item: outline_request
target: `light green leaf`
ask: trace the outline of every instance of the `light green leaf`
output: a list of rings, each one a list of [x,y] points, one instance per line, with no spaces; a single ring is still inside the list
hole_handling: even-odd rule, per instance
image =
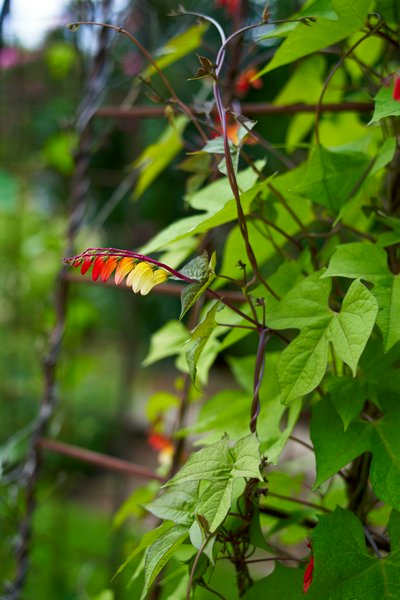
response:
[[[163,491],[162,495],[152,502],[145,505],[145,508],[160,519],[169,520],[182,525],[189,525],[193,522],[195,511],[199,496],[199,481],[186,482],[184,485],[175,485]]]
[[[379,91],[375,97],[374,101],[375,103],[375,107],[372,119],[371,118],[370,124],[371,124],[389,116],[400,116],[400,103],[392,98],[392,86],[389,87],[383,86]]]
[[[186,354],[186,358],[188,365],[191,378],[193,383],[196,383],[197,364],[202,352],[214,331],[217,325],[215,318],[220,304],[216,301],[209,310],[204,318],[195,329],[192,333],[190,340],[187,345]]]
[[[366,173],[371,160],[369,156],[360,152],[337,152],[331,151],[321,146],[317,146],[312,153],[308,163],[306,178],[294,189],[297,193],[310,199],[315,203],[325,206],[332,214],[337,215],[341,209],[349,200],[358,183]]]
[[[186,463],[174,477],[165,484],[169,486],[193,481],[206,480],[212,481],[217,480],[223,480],[227,478],[231,469],[233,461],[229,449],[229,441],[226,436],[216,443],[192,454]]]
[[[378,305],[376,299],[368,289],[357,279],[351,285],[343,301],[340,312],[334,315],[331,322],[329,336],[340,359],[350,366],[354,377],[355,376],[359,359],[371,334],[378,310]]]
[[[234,478],[244,477],[262,480],[259,468],[260,462],[260,444],[256,434],[251,434],[237,441],[231,451],[235,461],[230,475]]]
[[[175,36],[170,40],[160,49],[156,52],[153,58],[157,64],[158,68],[162,70],[179,60],[181,58],[192,52],[200,46],[202,41],[202,37],[208,26],[207,22],[203,22],[190,27],[183,32]],[[150,77],[157,72],[153,65],[149,65],[142,74],[143,79]]]
[[[198,214],[176,221],[162,231],[140,250],[145,255],[159,250],[163,250],[171,243],[183,238],[191,237],[197,234],[205,232],[212,228],[237,219],[236,204],[228,181],[225,177],[208,185],[189,198],[189,203],[191,207],[202,212]],[[250,168],[239,172],[237,177],[239,188],[242,192],[241,199],[244,212],[247,214],[254,199],[266,185],[268,181],[256,184],[258,175]],[[262,169],[264,161],[256,161],[257,169]]]
[[[327,269],[322,276],[323,278],[336,276],[373,281],[377,278],[386,276],[388,272],[386,253],[382,248],[374,244],[356,242],[354,243],[343,244],[337,247],[335,252],[330,261]]]
[[[214,533],[225,519],[232,505],[232,495],[233,479],[229,478],[221,481],[212,482],[205,490],[200,499],[197,509],[197,514],[206,518],[209,526],[210,533]]]
[[[362,27],[371,5],[371,2],[364,0],[355,0],[350,3],[346,0],[332,0],[332,9],[337,13],[338,20],[332,20],[320,16],[315,23],[311,23],[309,26],[299,23],[295,29],[288,34],[287,38],[281,45],[270,62],[257,75],[258,77],[276,68],[295,61],[302,57],[316,52],[322,49],[337,43]],[[312,14],[312,7],[310,11]]]
[[[144,600],[152,584],[163,568],[188,536],[188,528],[182,525],[176,525],[164,533],[148,548],[145,560],[145,581],[140,600]]]
[[[321,278],[321,272],[317,272],[303,280],[290,290],[274,308],[267,317],[267,326],[273,329],[287,329],[291,328],[302,329],[307,326],[311,327],[318,324],[330,317],[330,314],[327,302],[331,288],[330,281],[327,286],[326,280]]]
[[[280,383],[283,403],[287,404],[296,399],[313,391],[320,383],[325,373],[328,356],[328,337],[327,333],[329,330],[330,320],[328,316],[325,320],[320,322],[318,327],[316,324],[312,329],[306,328],[283,352],[280,360],[278,364],[278,375]]]
[[[358,361],[372,331],[378,309],[376,300],[366,287],[358,281],[353,282],[346,295],[339,313],[335,313],[327,306],[330,287],[324,284],[325,279],[319,279],[321,273],[314,273],[292,289],[269,314],[267,325],[274,329],[296,328],[301,329],[300,335],[282,352],[278,365],[278,374],[282,395],[282,402],[286,404],[314,390],[320,383],[325,373],[327,363],[329,342],[332,343],[339,358],[348,364],[355,374]]]
[[[150,531],[145,533],[142,537],[138,545],[134,549],[128,556],[124,563],[119,567],[116,573],[117,574],[121,573],[130,562],[139,554],[146,549],[152,544],[161,536],[173,527],[173,523],[170,521],[165,521],[158,527]]]
[[[182,134],[188,122],[187,118],[181,115],[176,118],[172,125],[168,124],[161,136],[157,142],[146,147],[143,152],[133,164],[133,168],[140,171],[134,191],[135,200],[139,198],[156,178],[170,163],[182,148]]]
[[[391,274],[387,265],[387,255],[383,248],[377,245],[362,243],[353,243],[338,246],[333,256],[323,277],[341,276],[351,278],[361,278],[374,284],[372,291],[378,302],[379,308],[377,319],[377,324],[381,330],[384,340],[384,351],[388,351],[400,338],[400,326],[398,317],[400,306],[400,276]]]
[[[185,326],[180,321],[169,321],[151,337],[150,348],[148,353],[142,364],[143,366],[147,366],[162,359],[179,353],[182,346],[188,339],[190,334]]]

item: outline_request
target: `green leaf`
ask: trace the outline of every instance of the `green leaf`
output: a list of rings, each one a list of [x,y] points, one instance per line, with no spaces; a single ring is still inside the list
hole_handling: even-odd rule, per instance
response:
[[[211,228],[218,226],[236,219],[237,215],[236,204],[228,180],[224,177],[206,186],[188,199],[190,207],[203,212],[176,221],[162,231],[140,250],[144,255],[160,250],[164,250],[172,242],[208,231]],[[239,188],[242,192],[241,199],[245,214],[247,214],[252,201],[266,185],[266,181],[256,185],[258,175],[250,168],[239,172],[237,178]],[[264,161],[257,161],[256,165],[257,169],[262,169]]]
[[[165,521],[162,525],[150,531],[145,533],[142,537],[138,545],[134,549],[128,556],[124,563],[119,567],[116,573],[117,574],[121,573],[130,562],[139,554],[146,549],[152,544],[161,536],[173,527],[173,523],[169,521]]]
[[[193,481],[206,480],[212,481],[226,479],[232,466],[232,458],[229,450],[229,441],[226,436],[218,442],[212,445],[192,454],[186,463],[174,477],[166,483],[167,486],[181,484]]]
[[[305,596],[302,589],[303,583],[304,569],[290,568],[284,566],[280,563],[276,561],[274,570],[272,574],[257,581],[243,597],[244,600],[276,600],[280,599],[289,600],[304,600]],[[306,597],[308,599],[308,594]]]
[[[331,322],[329,335],[337,354],[345,363],[349,365],[355,377],[358,362],[372,331],[378,311],[378,306],[376,300],[369,290],[358,280],[355,280],[351,285],[343,301],[340,312],[334,315]]]
[[[370,8],[371,2],[364,0],[355,0],[350,3],[346,0],[332,0],[332,7],[337,14],[339,20],[333,20],[322,17],[318,18],[316,22],[306,26],[300,22],[295,29],[288,34],[287,38],[278,49],[271,61],[256,75],[258,77],[276,68],[294,61],[332,45],[344,39],[357,30],[362,26]],[[312,14],[312,7],[310,11]]]
[[[202,41],[202,37],[208,26],[206,22],[193,25],[181,33],[175,36],[170,40],[160,49],[155,53],[154,58],[158,68],[162,70],[179,60],[181,58],[192,52],[200,46]],[[153,65],[149,65],[142,74],[143,79],[150,77],[157,72]]]
[[[357,364],[372,331],[378,309],[376,299],[360,281],[353,282],[344,299],[339,313],[335,313],[327,306],[330,287],[324,284],[325,280],[320,278],[320,273],[314,273],[296,286],[283,298],[267,319],[268,326],[275,329],[296,328],[301,329],[301,333],[282,353],[278,365],[278,373],[283,403],[288,403],[314,390],[322,380],[327,366],[329,341],[332,343],[339,358],[349,365],[355,375]]]
[[[317,472],[315,484],[315,488],[348,464],[358,456],[369,449],[369,435],[365,423],[358,420],[351,423],[345,431],[341,419],[335,410],[329,397],[325,397],[313,406],[310,433],[315,455]]]
[[[400,339],[400,323],[397,315],[400,308],[400,276],[391,274],[387,265],[387,255],[383,248],[377,245],[362,243],[352,243],[338,246],[323,277],[341,276],[351,278],[361,278],[374,284],[372,291],[378,302],[379,308],[377,323],[382,332],[385,353]]]
[[[233,467],[231,471],[231,476],[234,478],[241,478],[239,477],[252,478],[262,480],[259,468],[260,462],[260,443],[256,434],[251,434],[237,441],[231,451],[234,461]]]
[[[176,525],[164,533],[148,548],[145,560],[145,581],[140,600],[144,600],[152,584],[163,568],[188,536],[188,528],[182,525]]]
[[[197,481],[201,480],[212,481],[249,477],[261,479],[259,468],[260,459],[259,448],[259,442],[255,434],[251,434],[235,442],[231,442],[226,435],[219,441],[191,455],[187,462],[175,476],[165,484],[169,486],[192,481]]]
[[[372,555],[367,550],[364,531],[361,522],[350,512],[338,507],[332,514],[320,517],[320,521],[312,534],[312,542],[315,565],[313,581],[307,593],[307,599],[312,600],[339,600],[355,598],[364,598],[370,600],[394,600],[400,595],[400,552],[398,544],[393,540],[390,554],[384,560]]]
[[[181,309],[180,318],[181,320],[186,313],[196,302],[210,285],[215,278],[215,274],[214,270],[215,266],[215,253],[211,258],[209,264],[207,255],[199,257],[202,261],[202,266],[198,263],[199,266],[198,277],[201,280],[185,287],[181,294]],[[188,272],[187,268],[181,271],[185,274],[189,273]],[[187,276],[194,277],[194,275],[189,275]],[[197,358],[199,358],[201,350]],[[204,349],[205,342],[203,346]]]
[[[343,377],[332,377],[328,382],[328,389],[330,393],[332,402],[343,423],[345,431],[349,425],[359,414],[369,396],[369,392],[368,385],[361,379],[354,379],[342,376]]]
[[[197,509],[197,514],[206,518],[208,523],[210,533],[214,533],[225,519],[231,508],[232,502],[232,495],[233,479],[229,478],[219,481],[212,482],[205,490],[200,499]]]
[[[196,507],[199,495],[199,484],[197,480],[192,482],[187,482],[183,485],[178,485],[165,489],[160,497],[152,502],[145,505],[144,507],[158,518],[172,521],[176,523],[189,526],[193,521]]]
[[[296,192],[308,198],[317,204],[325,206],[332,214],[337,215],[351,197],[353,191],[368,169],[371,160],[369,156],[360,152],[343,152],[331,151],[319,145],[314,149],[309,160],[305,179],[295,188]]]
[[[186,354],[186,358],[188,365],[191,378],[193,383],[196,383],[197,364],[202,352],[214,331],[217,325],[215,318],[219,307],[219,302],[215,302],[208,311],[206,316],[199,324],[192,333],[190,340],[187,345]]]
[[[370,122],[370,124],[377,122],[382,119],[391,116],[400,116],[400,103],[392,98],[392,86],[388,87],[384,86],[378,92],[374,99],[375,105],[373,116]]]
[[[319,485],[357,457],[368,451],[372,453],[372,459],[370,475],[371,484],[377,497],[397,510],[400,509],[400,441],[398,433],[400,425],[400,419],[396,397],[380,399],[384,405],[385,417],[372,422],[366,422],[359,419],[354,420],[348,427],[346,431],[329,398],[326,397],[313,407],[311,426],[311,438],[313,442],[316,460],[317,473],[315,487]]]
[[[143,366],[147,366],[164,358],[177,354],[183,345],[188,339],[190,334],[185,326],[180,321],[169,321],[151,337],[150,348],[148,353],[142,364]]]
[[[333,255],[325,272],[322,276],[323,278],[335,276],[339,276],[356,279],[357,278],[369,281],[373,281],[377,278],[386,276],[388,272],[387,265],[387,260],[385,251],[377,245],[364,242],[362,243],[357,242],[339,245]]]
[[[135,199],[140,198],[145,191],[163,170],[167,167],[183,146],[182,141],[182,134],[188,122],[187,118],[181,115],[176,118],[171,126],[169,123],[157,142],[146,147],[143,152],[133,164],[133,168],[139,170],[139,176],[134,191],[134,195]]]

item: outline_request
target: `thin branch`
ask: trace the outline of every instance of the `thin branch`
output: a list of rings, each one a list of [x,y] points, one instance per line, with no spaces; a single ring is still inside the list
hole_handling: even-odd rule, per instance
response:
[[[261,103],[252,102],[241,104],[242,113],[247,116],[290,115],[302,113],[315,113],[318,105],[314,104],[297,103],[286,105],[276,105],[263,102]],[[138,119],[147,118],[161,118],[165,117],[165,107],[156,105],[137,105],[130,108],[108,106],[98,109],[95,115],[98,118]],[[371,113],[374,108],[374,104],[370,102],[341,102],[337,103],[324,103],[319,108],[319,113],[339,113],[346,112]],[[193,114],[202,114],[197,106],[189,106]],[[210,113],[215,115],[218,109],[214,108]]]
[[[104,469],[122,473],[136,477],[164,482],[165,478],[150,470],[145,467],[114,457],[66,443],[46,438],[42,438],[37,443],[38,447],[43,449],[70,457],[83,462],[92,464]]]
[[[319,510],[326,513],[331,513],[331,510],[323,506],[304,500],[297,498],[292,497],[268,491],[268,496],[299,504],[313,508],[317,510]]]

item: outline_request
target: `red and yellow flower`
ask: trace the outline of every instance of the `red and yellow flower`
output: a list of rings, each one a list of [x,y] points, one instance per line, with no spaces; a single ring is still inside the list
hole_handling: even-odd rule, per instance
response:
[[[188,282],[194,281],[171,268],[149,257],[138,254],[133,252],[111,248],[90,248],[81,254],[73,257],[64,259],[64,262],[76,268],[80,268],[80,272],[84,274],[92,268],[91,276],[93,281],[100,280],[105,283],[114,272],[114,281],[117,286],[126,278],[126,285],[132,288],[133,292],[143,295],[147,295],[154,287],[166,281],[168,277],[172,275]]]

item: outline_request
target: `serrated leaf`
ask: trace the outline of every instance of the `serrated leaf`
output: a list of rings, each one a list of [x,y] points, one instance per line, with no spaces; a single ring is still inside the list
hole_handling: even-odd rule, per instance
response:
[[[356,31],[362,26],[370,8],[371,3],[365,0],[355,0],[350,3],[346,0],[332,0],[332,9],[336,12],[338,19],[334,20],[321,17],[309,26],[299,23],[295,29],[288,34],[287,38],[278,49],[273,58],[264,69],[263,69],[254,77],[258,77],[278,67],[292,62],[300,58],[337,43]]]
[[[145,560],[145,581],[140,600],[144,600],[152,584],[163,568],[188,536],[188,528],[182,525],[176,525],[164,533],[148,548]]]
[[[144,508],[159,518],[172,521],[179,524],[185,525],[189,525],[193,522],[196,506],[198,502],[199,492],[199,483],[195,481],[193,482],[188,482],[181,486],[177,485],[164,490],[161,496],[160,496],[152,502],[144,505]]]
[[[369,156],[360,152],[343,152],[331,151],[321,146],[317,146],[310,157],[305,178],[295,189],[297,193],[308,198],[317,204],[325,206],[333,215],[337,215],[350,198],[353,191],[366,173],[371,161]]]
[[[199,324],[192,333],[190,340],[187,345],[186,354],[186,358],[189,369],[189,372],[193,383],[196,384],[197,364],[202,352],[214,331],[217,325],[215,318],[217,312],[219,308],[219,302],[215,302],[208,312],[204,319]]]
[[[210,533],[214,533],[225,519],[231,507],[232,501],[232,495],[233,479],[229,478],[221,481],[212,482],[205,490],[200,499],[197,509],[197,514],[202,516],[207,519]]]
[[[262,480],[259,468],[260,462],[260,444],[256,434],[252,434],[237,441],[231,451],[235,461],[231,473],[231,477],[240,477],[253,478]]]
[[[312,600],[340,600],[354,598],[363,598],[371,600],[394,600],[400,596],[400,552],[398,544],[393,540],[391,547],[391,552],[386,558],[382,559],[372,555],[367,550],[363,526],[356,516],[349,511],[337,507],[334,512],[329,515],[321,516],[319,523],[312,533],[312,542],[315,568],[313,580],[307,594],[307,599]],[[337,552],[331,552],[334,547]]]
[[[192,454],[186,463],[174,477],[165,484],[169,486],[193,481],[206,480],[212,481],[226,479],[229,474],[233,462],[229,449],[229,441],[226,436],[216,443],[199,451]]]

